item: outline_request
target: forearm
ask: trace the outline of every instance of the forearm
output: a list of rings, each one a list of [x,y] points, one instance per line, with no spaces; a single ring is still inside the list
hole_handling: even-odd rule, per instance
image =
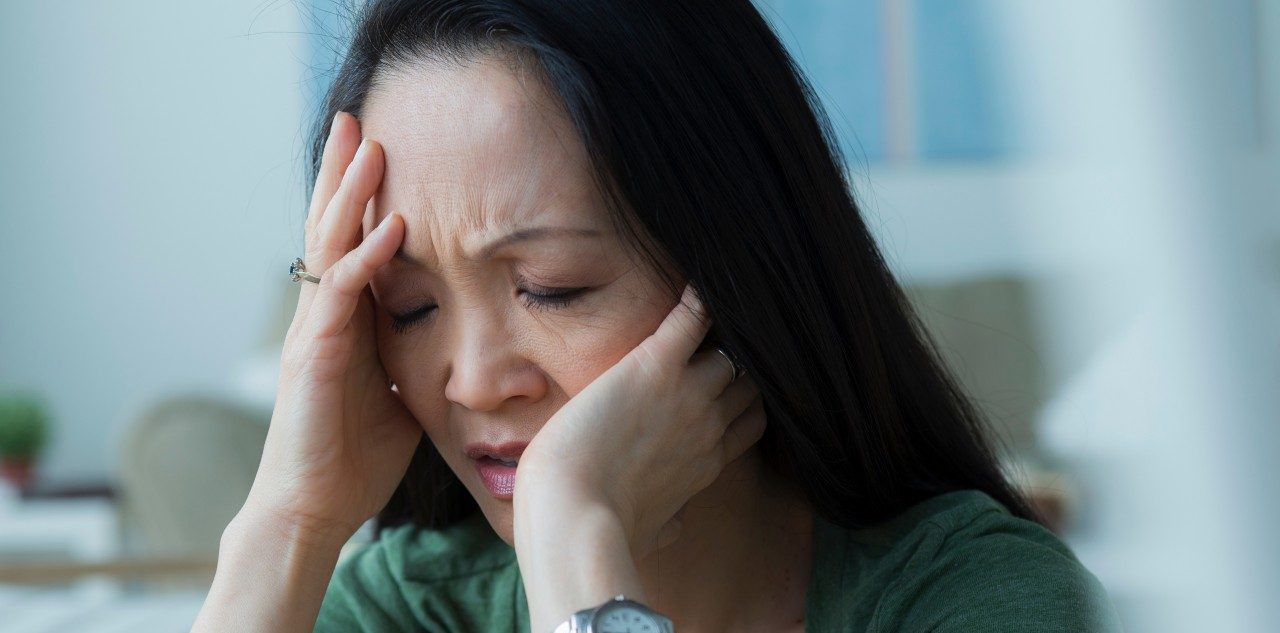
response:
[[[209,593],[195,622],[191,633],[312,631],[325,592],[335,567],[340,549],[345,540],[336,534],[330,535],[243,513],[229,524],[222,537],[215,576]]]
[[[595,606],[620,593],[639,601],[644,601],[640,579],[621,523],[607,510],[590,504],[582,505],[548,501],[517,512],[515,535],[517,555],[529,605],[532,633],[550,633],[575,611]]]

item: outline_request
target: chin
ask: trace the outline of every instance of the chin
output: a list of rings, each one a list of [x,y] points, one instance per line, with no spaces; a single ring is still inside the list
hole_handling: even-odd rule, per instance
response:
[[[515,546],[514,535],[514,507],[512,501],[493,498],[486,490],[485,492],[486,498],[477,498],[477,503],[491,527],[504,542],[513,547]]]

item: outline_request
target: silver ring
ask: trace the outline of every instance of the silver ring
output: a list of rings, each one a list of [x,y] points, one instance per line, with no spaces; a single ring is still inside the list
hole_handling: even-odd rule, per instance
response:
[[[308,273],[302,258],[296,258],[290,266],[289,272],[292,282],[299,283],[303,280],[319,284],[321,279]]]
[[[732,375],[731,382],[735,380],[743,374],[744,372],[736,361],[723,349],[716,346],[715,351],[720,353],[724,358],[730,362],[733,374]]]

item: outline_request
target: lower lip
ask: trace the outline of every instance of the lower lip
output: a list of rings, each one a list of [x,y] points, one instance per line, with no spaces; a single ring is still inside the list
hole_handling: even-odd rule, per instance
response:
[[[484,484],[494,497],[504,500],[511,500],[513,496],[517,467],[506,465],[490,457],[483,457],[473,460],[477,470]]]

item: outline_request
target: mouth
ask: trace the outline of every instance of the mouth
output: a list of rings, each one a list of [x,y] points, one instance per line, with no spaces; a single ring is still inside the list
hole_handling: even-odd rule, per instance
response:
[[[501,500],[512,500],[519,459],[528,443],[526,442],[513,441],[496,445],[488,444],[471,444],[466,451],[466,455],[472,462],[485,486],[494,497]]]

